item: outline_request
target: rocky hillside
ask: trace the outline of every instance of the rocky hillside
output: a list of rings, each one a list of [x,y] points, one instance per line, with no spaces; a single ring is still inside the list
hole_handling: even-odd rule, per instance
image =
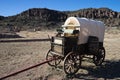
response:
[[[100,9],[93,8],[89,8],[87,9],[83,9],[75,11],[70,12],[66,12],[68,15],[69,16],[85,17],[87,18],[100,20],[104,22],[106,25],[107,26],[112,27],[116,26],[120,26],[120,12],[117,12],[107,8],[98,8]]]
[[[55,26],[60,26],[62,21],[63,23],[67,17],[67,14],[64,13],[59,11],[47,9],[45,8],[32,8],[34,9],[30,9],[23,12],[19,14],[12,16],[4,18],[6,19],[0,20],[0,28],[3,28],[3,26],[5,30],[12,31],[17,31],[31,29],[35,29],[39,30],[44,29],[49,29],[57,27]]]
[[[71,16],[84,17],[91,19],[95,19],[103,21],[106,25],[107,26],[113,27],[115,26],[119,27],[120,25],[120,12],[117,12],[107,8],[98,8],[100,9],[92,8],[82,9],[74,11],[62,11],[64,12],[60,11],[52,10],[44,8],[32,8],[34,9],[30,9],[23,12],[19,14],[12,16],[6,17],[0,16],[0,30],[3,31],[16,31],[32,29],[40,30],[45,29],[51,29],[56,28],[62,25],[63,23],[66,19],[66,18]]]

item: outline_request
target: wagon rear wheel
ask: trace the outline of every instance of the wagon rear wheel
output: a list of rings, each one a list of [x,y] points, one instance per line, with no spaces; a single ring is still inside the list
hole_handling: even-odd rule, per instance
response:
[[[49,60],[54,58],[55,60],[48,62],[48,66],[49,65],[53,67],[56,67],[60,64],[61,60],[62,59],[57,59],[59,56],[52,53],[51,50],[49,50],[46,56],[46,60]]]
[[[104,61],[105,57],[105,51],[104,46],[102,49],[101,47],[98,51],[98,55],[94,55],[93,57],[93,61],[96,66],[100,66]]]
[[[75,74],[79,69],[79,68],[81,65],[81,59],[80,55],[77,54],[73,52],[69,52],[71,53],[67,53],[69,54],[65,57],[64,62],[64,67],[63,67],[66,74],[71,75]]]

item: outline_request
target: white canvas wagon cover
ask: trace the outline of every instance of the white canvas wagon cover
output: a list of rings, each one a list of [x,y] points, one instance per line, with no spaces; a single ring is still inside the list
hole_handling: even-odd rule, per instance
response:
[[[82,44],[87,43],[88,37],[91,36],[95,36],[99,38],[99,42],[103,42],[104,38],[105,27],[103,22],[99,21],[97,21],[89,19],[83,18],[73,17],[69,17],[65,22],[63,26],[64,27],[66,27],[73,26],[77,28],[78,27],[80,31],[79,33],[79,37],[78,44]]]

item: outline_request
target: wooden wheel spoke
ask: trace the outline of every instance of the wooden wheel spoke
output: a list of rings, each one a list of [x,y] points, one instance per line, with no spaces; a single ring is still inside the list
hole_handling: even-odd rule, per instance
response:
[[[68,69],[70,65],[65,65],[65,68]]]
[[[48,54],[48,58],[53,58],[53,56],[49,55]]]
[[[74,62],[71,60],[68,61],[69,64]]]
[[[71,66],[69,66],[67,70],[67,72],[71,72]]]
[[[75,53],[71,52],[65,57],[64,62],[64,70],[66,74],[75,74],[79,69],[81,62],[80,63],[80,58],[78,57],[77,56]]]
[[[54,57],[55,60],[48,62],[48,65],[55,67],[61,62],[61,59],[58,59],[57,61],[58,56],[54,54],[52,54],[50,50],[49,50],[46,56],[46,60],[51,59],[53,59]]]

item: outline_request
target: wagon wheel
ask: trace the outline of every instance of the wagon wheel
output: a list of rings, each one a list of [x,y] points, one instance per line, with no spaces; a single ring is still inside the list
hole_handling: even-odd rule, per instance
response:
[[[46,60],[49,60],[54,58],[54,59],[56,60],[51,61],[47,63],[49,64],[47,65],[53,66],[51,67],[56,67],[60,64],[61,60],[62,59],[56,59],[55,58],[58,58],[59,56],[52,53],[51,50],[49,50],[46,56]]]
[[[101,47],[98,51],[98,55],[94,55],[93,57],[93,61],[96,66],[100,66],[103,62],[105,58],[105,51],[104,46],[102,49]]]
[[[73,53],[75,52],[72,52],[68,53],[69,54],[65,57],[64,62],[64,67],[63,67],[66,74],[71,75],[75,74],[79,69],[79,68],[81,65],[81,59],[80,55]]]

